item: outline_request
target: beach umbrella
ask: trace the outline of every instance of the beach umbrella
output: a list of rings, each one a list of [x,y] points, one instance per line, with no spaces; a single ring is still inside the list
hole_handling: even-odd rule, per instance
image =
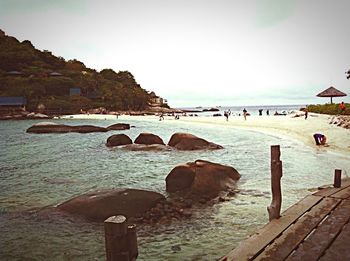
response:
[[[332,86],[327,89],[316,95],[319,97],[330,97],[331,99],[331,105],[332,103],[332,98],[335,97],[339,97],[346,96],[348,95],[338,90]]]

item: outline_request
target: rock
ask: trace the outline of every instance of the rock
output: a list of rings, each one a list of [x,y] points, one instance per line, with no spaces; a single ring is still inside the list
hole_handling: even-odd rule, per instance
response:
[[[192,212],[190,210],[186,209],[184,211],[183,209],[182,215],[185,217],[191,217],[192,216]]]
[[[186,190],[190,188],[194,180],[196,174],[195,172],[195,168],[191,167],[192,166],[188,165],[192,163],[186,163],[188,164],[176,166],[173,170],[172,168],[171,172],[167,175],[166,180],[166,191],[171,192],[182,191]]]
[[[130,124],[118,123],[110,126],[106,128],[97,126],[87,125],[70,126],[70,125],[59,124],[51,122],[41,122],[43,123],[35,124],[28,129],[27,128],[27,132],[34,133],[59,133],[76,132],[80,133],[101,132],[106,132],[112,130],[121,130],[130,129]],[[47,116],[46,117],[42,115],[31,113],[30,113],[25,117],[32,118],[46,118]]]
[[[132,141],[127,135],[123,134],[116,134],[111,136],[107,139],[106,146],[109,147],[119,146],[123,145],[132,144]]]
[[[114,189],[110,190],[100,191],[84,194],[79,196],[65,202],[57,206],[57,209],[71,214],[81,216],[90,220],[97,221],[103,221],[109,217],[116,215],[125,215],[127,218],[132,217],[141,216],[153,207],[159,202],[165,200],[164,196],[156,192],[133,189]]]
[[[158,144],[165,145],[162,139],[158,136],[151,133],[140,133],[138,137],[135,139],[134,143],[137,144],[146,144],[144,145]]]
[[[89,125],[72,126],[60,124],[54,124],[50,123],[48,124],[36,124],[27,129],[28,134],[29,133],[62,133],[75,132],[82,133],[101,132],[107,132],[107,128]]]
[[[107,127],[108,130],[123,130],[130,129],[130,124],[121,123],[117,123]]]
[[[174,168],[166,177],[166,191],[171,193],[172,192],[181,191],[193,195],[197,195],[203,197],[215,197],[222,191],[226,191],[233,190],[236,181],[240,179],[240,173],[232,167],[210,162],[209,161],[197,160],[197,161],[188,163],[184,165],[180,165]]]
[[[208,112],[221,111],[217,108],[211,108],[209,109],[205,109],[201,110],[204,112]]]
[[[30,119],[45,119],[50,118],[50,117],[46,115],[41,113],[36,113],[32,112],[25,115],[25,116]]]
[[[175,252],[181,251],[181,246],[178,244],[179,245],[175,245],[171,246],[171,250]]]
[[[165,145],[157,144],[148,145],[140,144],[129,144],[124,146],[121,148],[126,150],[133,151],[170,151],[173,149],[170,147]]]
[[[194,135],[186,133],[176,133],[171,136],[168,145],[173,147],[179,150],[194,150],[213,149],[222,149],[223,147],[217,144],[210,142],[207,141]]]

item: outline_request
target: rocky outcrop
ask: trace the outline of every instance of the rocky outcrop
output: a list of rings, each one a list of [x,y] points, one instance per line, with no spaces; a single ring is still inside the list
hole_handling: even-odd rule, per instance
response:
[[[159,144],[164,145],[164,143],[162,139],[158,136],[154,134],[150,133],[140,133],[136,139],[135,139],[134,143],[137,144],[142,144],[146,145]]]
[[[28,134],[29,133],[35,133],[39,134],[44,133],[66,133],[73,132],[82,133],[101,132],[105,132],[113,130],[121,130],[130,129],[130,124],[118,123],[110,126],[106,128],[104,127],[95,126],[91,125],[83,125],[73,126],[61,124],[59,124],[52,122],[42,122],[40,123],[35,124],[27,129]]]
[[[25,116],[29,119],[46,119],[50,118],[49,116],[41,113],[36,113],[32,112],[30,113],[29,113]]]
[[[105,132],[109,131],[106,128],[102,127],[95,126],[89,125],[71,126],[62,124],[50,123],[40,123],[34,125],[27,129],[28,134],[29,133],[36,133],[40,134],[45,133],[64,133],[75,132],[82,133],[101,132]]]
[[[186,133],[176,133],[171,136],[171,137],[168,143],[168,145],[175,148],[179,150],[195,150],[214,149],[222,149],[223,147],[217,144],[210,142],[207,141],[194,135]]]
[[[344,115],[337,115],[339,116],[335,116],[331,117],[329,124],[333,124],[347,129],[350,129],[350,116]]]
[[[220,109],[216,108],[211,108],[207,109],[204,109],[201,111],[206,112],[211,112],[220,111]]]
[[[131,217],[142,216],[153,207],[157,205],[157,203],[165,200],[164,196],[156,192],[134,189],[114,189],[112,190],[99,191],[81,195],[65,202],[57,206],[57,209],[71,214],[76,215],[95,221],[103,221],[111,216],[118,215],[123,215],[128,218]]]
[[[107,130],[123,130],[130,129],[130,124],[121,123],[117,123],[107,127]]]
[[[4,114],[0,112],[0,120],[17,120],[36,119],[47,119],[52,118],[49,116],[44,114],[31,112],[32,113],[30,113],[26,111],[14,111],[16,112],[6,113]]]
[[[184,199],[180,198],[175,200],[167,200],[158,202],[156,205],[142,215],[131,219],[131,221],[141,224],[169,224],[175,222],[184,218],[188,218],[192,216],[192,206],[193,202],[189,199]]]
[[[132,144],[132,140],[126,135],[124,134],[116,134],[111,136],[107,139],[106,146],[108,147],[112,147],[124,145]]]
[[[176,167],[166,176],[166,192],[184,192],[189,195],[196,195],[214,197],[218,195],[222,191],[234,190],[235,182],[240,179],[240,175],[237,170],[232,167],[210,162],[208,161],[198,160],[196,161],[187,163]]]

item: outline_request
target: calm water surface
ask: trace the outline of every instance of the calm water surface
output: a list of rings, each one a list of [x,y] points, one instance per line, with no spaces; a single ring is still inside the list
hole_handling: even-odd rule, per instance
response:
[[[229,251],[250,234],[267,222],[268,217],[266,207],[271,202],[270,189],[270,145],[280,144],[284,171],[282,180],[283,198],[283,210],[310,193],[309,189],[325,184],[332,183],[334,168],[341,168],[346,176],[350,171],[349,156],[341,156],[305,146],[297,141],[223,126],[215,126],[186,123],[172,120],[158,121],[153,118],[125,120],[121,117],[117,120],[55,120],[55,122],[73,125],[87,124],[106,126],[119,122],[129,123],[136,127],[125,131],[114,131],[106,133],[79,134],[75,133],[63,134],[29,134],[24,131],[37,121],[0,121],[0,132],[0,260],[105,260],[103,224],[85,222],[69,216],[64,218],[49,212],[38,213],[30,210],[55,205],[80,194],[103,188],[133,188],[151,190],[165,194],[165,177],[176,165],[199,159],[207,160],[233,166],[243,175],[237,186],[242,191],[226,202],[194,209],[194,213],[191,219],[169,225],[163,225],[151,230],[146,227],[138,231],[139,249],[139,260],[215,260]],[[142,132],[151,132],[160,136],[166,143],[174,132],[188,132],[224,146],[224,150],[193,152],[133,152],[120,149],[110,149],[105,146],[106,139],[113,134],[122,132],[134,139]]]

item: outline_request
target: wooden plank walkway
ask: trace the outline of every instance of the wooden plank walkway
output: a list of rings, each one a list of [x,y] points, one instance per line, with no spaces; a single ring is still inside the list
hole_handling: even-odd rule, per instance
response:
[[[232,260],[312,260],[350,260],[350,178],[342,180],[341,188],[328,187],[320,190],[313,194],[306,197],[283,212],[279,219],[274,219],[257,232],[241,243],[232,251],[220,259],[221,261]]]

